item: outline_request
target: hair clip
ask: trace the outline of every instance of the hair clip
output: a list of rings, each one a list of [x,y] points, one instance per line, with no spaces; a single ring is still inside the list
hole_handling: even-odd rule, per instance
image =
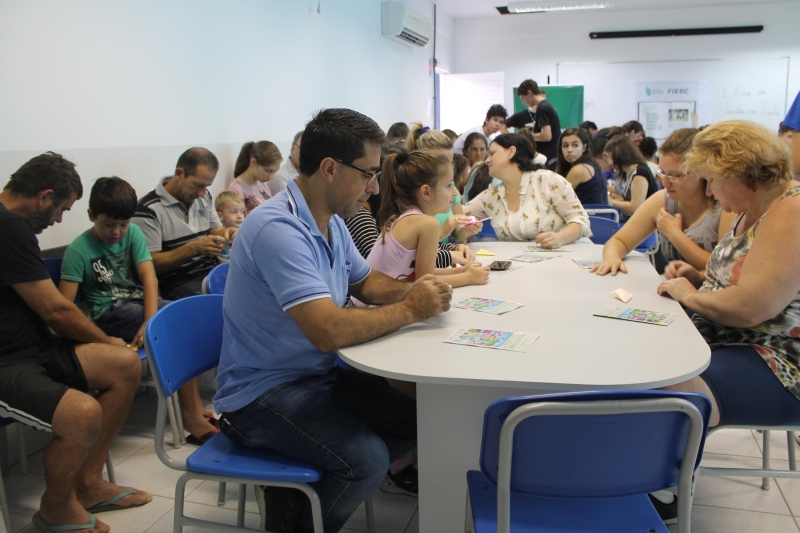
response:
[[[423,134],[430,130],[430,127],[426,126],[421,129],[420,134]]]

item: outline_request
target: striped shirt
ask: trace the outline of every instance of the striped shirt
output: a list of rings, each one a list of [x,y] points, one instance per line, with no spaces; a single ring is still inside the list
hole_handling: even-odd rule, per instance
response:
[[[172,178],[167,177],[162,179],[155,189],[140,199],[132,222],[141,228],[147,241],[147,247],[150,252],[168,252],[209,234],[210,229],[218,228],[222,225],[214,208],[210,193],[206,193],[205,197],[197,198],[187,210],[186,205],[169,194],[163,186]],[[158,276],[159,286],[164,293],[191,278],[209,271],[218,264],[217,258],[199,255],[189,259],[176,269]]]

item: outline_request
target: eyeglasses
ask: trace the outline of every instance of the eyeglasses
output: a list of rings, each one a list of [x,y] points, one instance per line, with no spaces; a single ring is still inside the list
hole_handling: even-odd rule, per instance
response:
[[[686,177],[686,174],[674,175],[669,175],[663,172],[663,170],[658,166],[656,172],[656,177],[661,180],[668,180],[672,182],[678,181]]]
[[[334,160],[339,163],[359,171],[362,172],[367,180],[367,185],[371,184],[375,180],[381,175],[381,171],[367,171],[349,163],[347,163],[339,159]]]

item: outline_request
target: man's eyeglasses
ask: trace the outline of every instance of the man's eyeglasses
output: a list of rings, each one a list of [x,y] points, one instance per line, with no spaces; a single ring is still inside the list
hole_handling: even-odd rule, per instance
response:
[[[359,171],[362,172],[367,180],[367,185],[371,184],[374,180],[378,179],[381,174],[381,171],[367,171],[349,163],[343,161],[339,159],[334,160],[339,163]]]
[[[686,174],[672,175],[666,174],[659,166],[656,171],[656,177],[660,180],[668,180],[674,182],[678,181],[686,177]]]

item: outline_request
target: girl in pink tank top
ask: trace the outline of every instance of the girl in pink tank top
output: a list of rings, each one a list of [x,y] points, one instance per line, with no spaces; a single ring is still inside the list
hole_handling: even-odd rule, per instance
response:
[[[478,263],[445,269],[435,269],[439,237],[439,223],[434,215],[448,212],[451,207],[456,191],[453,185],[453,166],[447,157],[434,150],[420,150],[409,153],[390,154],[384,162],[381,175],[381,190],[385,193],[377,217],[381,233],[367,259],[372,268],[398,280],[413,281],[427,274],[435,274],[454,287],[487,283],[489,270]]]

